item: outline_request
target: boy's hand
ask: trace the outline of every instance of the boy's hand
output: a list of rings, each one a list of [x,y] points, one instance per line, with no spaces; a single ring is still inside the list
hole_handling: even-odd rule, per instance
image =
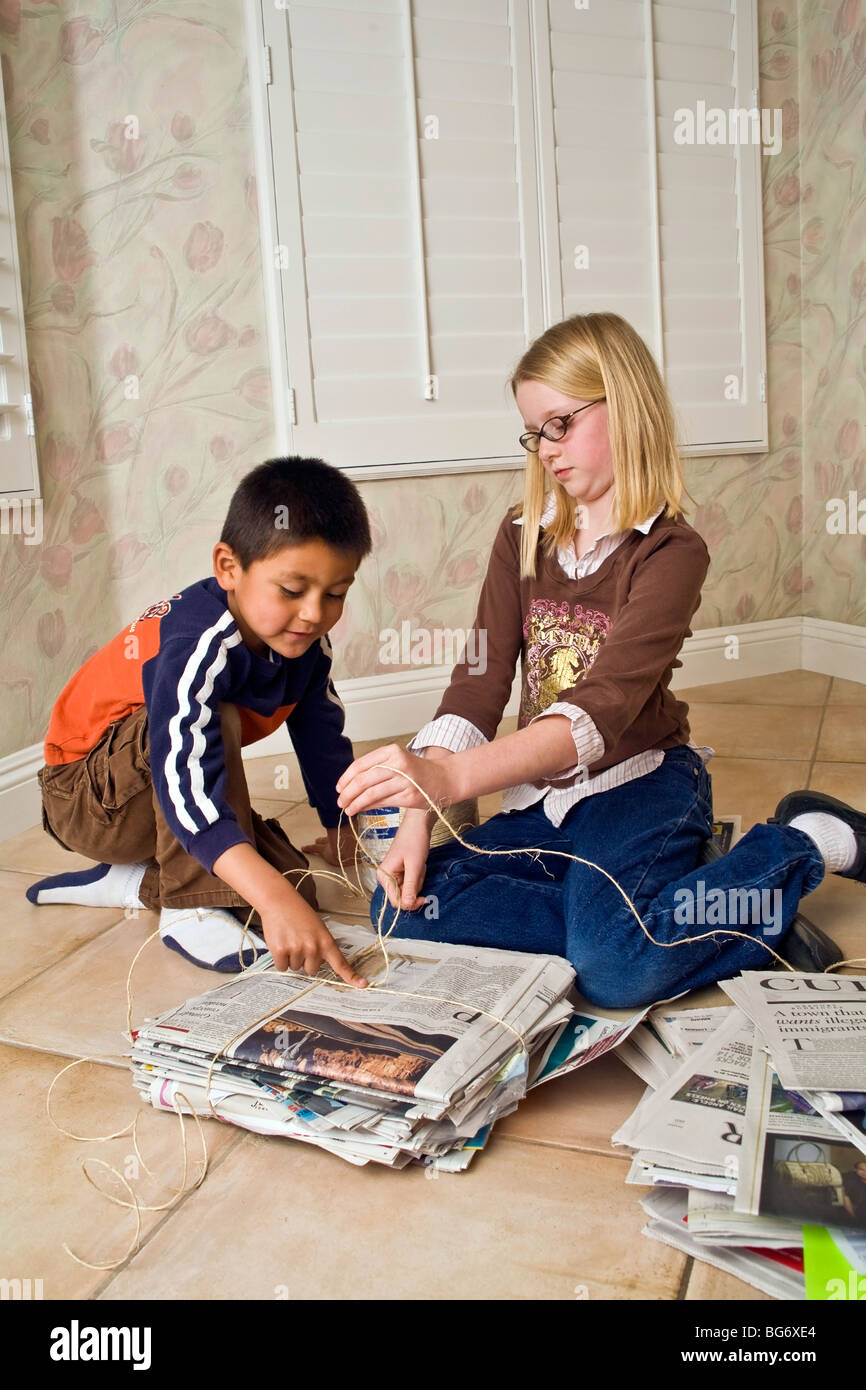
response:
[[[365,987],[369,982],[354,970],[344,958],[333,938],[315,911],[295,893],[294,900],[289,899],[285,904],[260,910],[264,937],[274,960],[276,971],[290,970],[314,976],[325,960],[342,980],[355,987]]]
[[[435,805],[441,808],[462,799],[455,785],[454,757],[433,760],[419,757],[394,743],[375,750],[355,760],[337,782],[338,804],[350,817],[372,807],[389,805],[428,810],[428,801],[400,772],[407,772]],[[382,770],[382,764],[395,768],[396,772]]]
[[[314,976],[324,960],[331,966],[339,978],[356,987],[365,987],[369,982],[353,970],[345,959],[319,916],[275,867],[262,858],[251,843],[237,843],[227,850],[214,861],[213,872],[256,909],[262,922],[263,934],[278,971],[293,970]]]
[[[329,864],[339,868],[341,860],[344,868],[350,868],[354,865],[357,849],[357,843],[350,824],[343,820],[339,828],[329,828],[315,842],[301,846],[303,852],[317,854]]]

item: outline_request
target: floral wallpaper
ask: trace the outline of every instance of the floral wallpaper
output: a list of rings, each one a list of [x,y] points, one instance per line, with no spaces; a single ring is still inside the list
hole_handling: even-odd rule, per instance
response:
[[[209,571],[211,549],[236,480],[274,449],[241,0],[181,0],[169,6],[149,0],[0,0],[0,39],[44,506],[44,544],[0,536],[1,756],[42,740],[52,702],[77,665],[148,604]],[[864,622],[864,538],[828,536],[824,524],[826,499],[865,485],[863,429],[866,170],[862,157],[866,26],[858,1],[760,0],[761,104],[784,111],[783,150],[763,161],[771,450],[767,454],[686,461],[686,481],[700,505],[690,518],[711,546],[713,565],[695,627],[717,626],[804,613],[851,623]],[[376,540],[335,636],[338,678],[376,673],[383,627],[468,626],[495,526],[521,486],[516,473],[482,473],[365,483]]]
[[[800,173],[803,397],[808,404],[804,422],[803,563],[806,576],[802,613],[863,626],[866,621],[866,505],[856,527],[849,502],[866,502],[866,174],[866,13],[859,0],[830,4],[807,0],[803,12],[799,58],[803,144]],[[847,529],[828,528],[828,502],[843,501]]]

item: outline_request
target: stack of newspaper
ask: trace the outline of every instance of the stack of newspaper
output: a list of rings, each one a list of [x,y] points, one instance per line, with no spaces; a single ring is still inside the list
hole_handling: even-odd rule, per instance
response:
[[[628,1181],[654,1188],[642,1204],[651,1219],[644,1232],[732,1273],[779,1298],[805,1298],[809,1269],[809,1247],[815,1230],[826,1233],[857,1281],[866,1269],[866,977],[748,971],[721,986],[736,1004],[718,1009],[672,1011],[669,1005],[654,1009],[616,1053],[649,1084],[642,1101],[612,1140],[634,1151]]]
[[[358,991],[338,984],[329,966],[322,966],[313,985],[308,977],[274,971],[269,956],[244,973],[146,1023],[136,1034],[132,1054],[134,1084],[155,1108],[195,1110],[261,1133],[313,1143],[358,1165],[372,1160],[398,1168],[417,1160],[444,1171],[462,1171],[484,1142],[494,1120],[513,1110],[529,1088],[584,1064],[617,1044],[646,1012],[607,1016],[575,1009],[574,970],[563,958],[400,939],[388,943],[388,970],[376,936],[366,927],[327,923],[343,954],[376,987]]]

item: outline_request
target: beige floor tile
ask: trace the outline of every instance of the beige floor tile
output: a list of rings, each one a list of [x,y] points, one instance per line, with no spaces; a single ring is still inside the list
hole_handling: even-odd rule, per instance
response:
[[[142,1205],[166,1202],[181,1185],[183,1166],[178,1119],[141,1106],[127,1070],[87,1063],[75,1068],[59,1081],[51,1101],[55,1119],[74,1134],[99,1135],[120,1131],[142,1109],[138,1132],[139,1150],[157,1182],[138,1169],[130,1134],[106,1143],[80,1143],[57,1132],[45,1112],[47,1090],[68,1060],[61,1056],[0,1045],[0,1106],[3,1116],[0,1144],[4,1182],[0,1186],[0,1225],[3,1231],[3,1272],[6,1277],[42,1279],[44,1299],[86,1298],[105,1280],[105,1272],[81,1267],[62,1249],[65,1242],[81,1259],[105,1264],[125,1255],[135,1234],[135,1215],[110,1202],[90,1185],[80,1169],[83,1158],[94,1181],[123,1200],[130,1200],[125,1188],[99,1163],[108,1163],[124,1173]],[[240,1139],[240,1131],[213,1122],[205,1130],[210,1158],[217,1161]],[[188,1121],[189,1186],[197,1175],[201,1145]],[[145,1237],[166,1215],[144,1212],[141,1220]]]
[[[820,706],[825,703],[832,678],[819,673],[798,670],[685,688],[675,688],[676,697],[690,703],[714,703],[798,706]]]
[[[772,815],[781,798],[787,793],[808,786],[809,762],[780,759],[753,759],[714,756],[707,765],[712,778],[714,811],[718,814],[737,814],[741,816],[743,834],[755,823],[763,822]]]
[[[293,753],[288,752],[280,754],[244,760],[244,771],[252,803],[257,809],[261,801],[290,801],[298,799],[305,795],[297,759]]]
[[[330,1155],[287,1141],[247,1137],[103,1292],[108,1299],[227,1298],[272,1299],[281,1285],[292,1299],[575,1299],[575,1289],[584,1288],[589,1299],[674,1298],[686,1263],[683,1255],[639,1237],[645,1219],[634,1189],[624,1185],[628,1164],[620,1159],[494,1138],[467,1173],[426,1181],[423,1168],[392,1172],[372,1164],[357,1169]]]
[[[827,707],[821,728],[816,755],[817,760],[855,762],[866,763],[866,722],[860,708],[839,705]]]
[[[623,1150],[614,1150],[609,1138],[634,1109],[644,1093],[644,1086],[638,1077],[612,1055],[607,1055],[566,1076],[542,1085],[531,1092],[514,1113],[497,1123],[495,1132],[498,1138],[520,1139],[529,1142],[623,1156]]]
[[[821,791],[866,813],[866,763],[827,762],[815,761],[808,786],[812,789]]]
[[[686,1301],[736,1301],[740,1300],[753,1301],[776,1301],[769,1295],[728,1273],[718,1269],[702,1261],[695,1259],[684,1297]]]
[[[0,1039],[73,1056],[120,1056],[129,1050],[126,1038],[126,979],[135,953],[157,926],[157,914],[143,911],[137,919],[122,921],[0,1000]],[[133,1026],[195,994],[215,988],[226,976],[196,967],[163,945],[157,936],[145,947],[132,975]]]
[[[719,757],[771,759],[781,757],[803,761],[812,757],[815,748],[822,711],[820,707],[791,706],[786,707],[751,704],[740,706],[724,703],[696,702],[690,705],[689,718],[692,742],[711,746]]]
[[[866,888],[863,884],[829,873],[813,892],[802,899],[799,910],[833,939],[843,952],[844,958],[863,958],[862,972],[866,974]]]
[[[0,870],[0,894],[2,898],[3,950],[0,956],[0,995],[4,995],[54,964],[123,919],[123,911],[118,909],[100,909],[71,905],[33,905],[25,898],[25,890],[34,880],[34,875]]]
[[[840,678],[833,678],[828,699],[829,705],[837,705],[860,706],[866,705],[866,683]]]
[[[0,843],[0,869],[18,870],[39,877],[53,874],[74,872],[93,867],[93,861],[65,850],[44,831],[40,825],[31,827],[19,834]]]

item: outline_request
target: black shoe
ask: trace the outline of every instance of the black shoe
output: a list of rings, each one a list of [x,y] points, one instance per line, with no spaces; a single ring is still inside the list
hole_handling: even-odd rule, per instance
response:
[[[797,971],[805,973],[822,973],[843,959],[843,953],[831,939],[802,914],[798,912],[777,949],[777,953]],[[706,840],[703,848],[701,862],[709,864],[724,856],[716,839]],[[775,969],[774,958],[767,953],[767,969]]]
[[[833,797],[817,791],[800,790],[784,796],[776,808],[775,816],[769,818],[767,823],[785,825],[797,816],[808,813],[823,812],[834,816],[848,824],[854,833],[857,848],[855,860],[851,868],[843,871],[836,871],[840,876],[866,883],[866,815]]]
[[[799,911],[783,939],[778,953],[798,971],[806,973],[822,973],[843,959],[843,953],[835,943]]]

